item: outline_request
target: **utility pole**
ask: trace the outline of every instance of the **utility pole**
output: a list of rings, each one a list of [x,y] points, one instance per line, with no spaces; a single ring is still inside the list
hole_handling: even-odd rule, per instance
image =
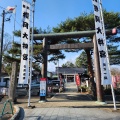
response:
[[[0,46],[0,80],[1,78],[2,69],[1,71],[2,68],[2,54],[3,44],[4,32],[4,26],[5,14],[5,10],[3,10],[2,17],[2,29],[1,33]]]
[[[15,11],[15,15],[13,16],[15,16],[14,21],[14,31],[15,33],[15,28],[16,16],[16,11]],[[12,46],[14,42],[14,35],[13,33],[13,37]],[[15,7],[15,10],[16,10],[17,4]]]

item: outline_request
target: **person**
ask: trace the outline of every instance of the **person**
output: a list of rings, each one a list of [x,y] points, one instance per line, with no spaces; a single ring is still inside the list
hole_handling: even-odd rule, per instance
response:
[[[62,73],[59,74],[60,84],[60,89],[61,87],[64,92],[64,75],[63,77]]]
[[[67,81],[66,77],[64,80],[65,84]]]

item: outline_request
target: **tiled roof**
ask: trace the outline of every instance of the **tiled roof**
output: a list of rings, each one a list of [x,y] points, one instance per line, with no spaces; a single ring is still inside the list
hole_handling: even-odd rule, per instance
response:
[[[82,73],[86,70],[84,68],[70,67],[56,67],[56,71],[57,73],[68,74],[73,74],[78,73]]]

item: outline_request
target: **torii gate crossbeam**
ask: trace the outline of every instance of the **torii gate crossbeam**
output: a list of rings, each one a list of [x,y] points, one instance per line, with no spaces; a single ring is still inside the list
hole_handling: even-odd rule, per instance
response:
[[[92,31],[83,31],[71,32],[57,33],[42,34],[34,34],[34,39],[35,41],[42,40],[44,39],[42,38],[52,39],[50,40],[57,38],[76,38],[89,37],[93,38],[94,33],[95,35],[95,30],[90,30]],[[113,35],[117,33],[113,33],[112,30],[113,29],[108,29],[110,30],[106,30],[106,35]]]

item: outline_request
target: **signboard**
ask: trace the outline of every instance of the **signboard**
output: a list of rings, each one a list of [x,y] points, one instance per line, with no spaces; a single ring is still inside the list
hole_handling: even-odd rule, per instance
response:
[[[77,87],[78,86],[80,85],[80,79],[79,75],[76,75],[75,78]]]
[[[40,96],[46,96],[46,78],[41,78],[40,81]]]

